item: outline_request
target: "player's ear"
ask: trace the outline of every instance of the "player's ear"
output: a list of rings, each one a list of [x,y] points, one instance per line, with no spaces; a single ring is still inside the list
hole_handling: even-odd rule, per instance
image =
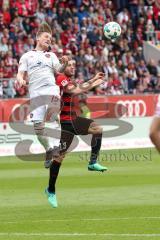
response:
[[[36,41],[40,41],[39,40],[42,34],[42,32],[37,32],[36,37]]]

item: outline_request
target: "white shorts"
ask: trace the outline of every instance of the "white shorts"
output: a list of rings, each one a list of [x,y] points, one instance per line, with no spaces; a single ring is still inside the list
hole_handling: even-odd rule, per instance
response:
[[[57,146],[57,148],[60,144],[61,132],[61,125],[56,121],[51,122],[53,123],[47,123],[45,127],[45,136],[48,136],[49,138],[49,139],[51,146]]]
[[[58,86],[49,86],[48,88],[44,87],[37,91],[32,92],[30,95],[30,120],[33,121],[46,121],[51,122],[49,121],[54,121],[60,111],[60,99],[59,88],[56,87]],[[52,95],[50,94],[53,93]]]

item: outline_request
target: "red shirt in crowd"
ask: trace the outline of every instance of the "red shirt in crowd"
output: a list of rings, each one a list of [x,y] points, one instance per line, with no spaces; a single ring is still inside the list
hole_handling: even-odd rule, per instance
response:
[[[11,21],[11,16],[9,11],[7,10],[5,11],[3,11],[3,20],[4,24],[9,25]]]

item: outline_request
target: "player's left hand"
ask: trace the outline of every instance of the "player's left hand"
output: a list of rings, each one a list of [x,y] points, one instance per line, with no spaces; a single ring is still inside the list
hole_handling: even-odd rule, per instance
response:
[[[94,82],[92,85],[92,87],[96,87],[102,84],[103,82],[104,84],[104,80],[101,78],[100,78],[95,81]]]
[[[94,78],[95,80],[100,79],[104,79],[105,75],[103,72],[98,72],[95,76]]]

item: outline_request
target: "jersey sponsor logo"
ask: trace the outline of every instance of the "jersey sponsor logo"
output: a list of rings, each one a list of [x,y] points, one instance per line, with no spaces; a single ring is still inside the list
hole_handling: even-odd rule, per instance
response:
[[[38,61],[36,64],[36,65],[31,66],[30,69],[34,69],[34,68],[42,66],[42,62]]]
[[[67,85],[68,84],[68,80],[66,79],[64,79],[61,83],[61,84],[63,87]]]
[[[51,57],[50,54],[45,54],[45,57],[50,58]]]
[[[115,108],[115,115],[118,117],[122,116],[125,117],[134,117],[132,116],[138,117],[142,117],[146,115],[147,111],[146,103],[141,99],[137,100],[119,100],[116,105]],[[120,105],[124,106],[125,107],[125,111],[126,112],[122,113],[123,109],[121,108],[120,110]]]

